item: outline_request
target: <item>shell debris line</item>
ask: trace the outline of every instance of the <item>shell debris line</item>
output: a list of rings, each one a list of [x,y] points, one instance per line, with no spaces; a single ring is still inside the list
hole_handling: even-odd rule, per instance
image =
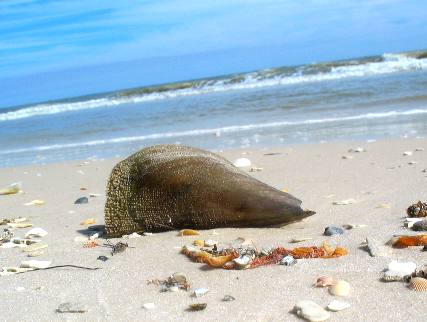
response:
[[[291,266],[297,263],[296,259],[323,258],[334,258],[347,255],[348,251],[344,248],[331,246],[325,241],[320,247],[315,246],[303,247],[298,247],[291,249],[287,249],[283,247],[278,247],[271,249],[259,248],[252,244],[247,244],[241,243],[233,246],[216,244],[212,247],[183,246],[180,252],[193,260],[193,261],[206,264],[211,267],[215,268],[232,269],[250,269],[265,265],[276,264],[281,264],[287,266]]]

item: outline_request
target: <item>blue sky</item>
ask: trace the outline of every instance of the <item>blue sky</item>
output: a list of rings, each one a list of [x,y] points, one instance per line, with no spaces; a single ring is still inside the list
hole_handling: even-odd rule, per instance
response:
[[[74,1],[30,0],[1,0],[0,5],[0,87],[3,93],[0,97],[0,107],[16,105],[151,84],[183,80],[285,65],[290,65],[383,53],[427,48],[427,27],[425,15],[427,11],[427,1],[373,0],[287,0],[279,1],[259,0],[174,1],[162,0],[148,1],[108,0]]]

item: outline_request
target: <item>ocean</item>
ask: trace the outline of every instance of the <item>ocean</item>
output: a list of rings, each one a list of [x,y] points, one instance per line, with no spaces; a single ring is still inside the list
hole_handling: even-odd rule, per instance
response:
[[[165,143],[176,143],[216,150],[352,140],[371,140],[402,137],[423,137],[427,135],[427,55],[423,52],[413,53],[387,54],[357,59],[283,67],[185,82],[132,89],[23,106],[0,108],[0,167],[10,167],[20,165],[92,158],[124,157],[146,146]]]

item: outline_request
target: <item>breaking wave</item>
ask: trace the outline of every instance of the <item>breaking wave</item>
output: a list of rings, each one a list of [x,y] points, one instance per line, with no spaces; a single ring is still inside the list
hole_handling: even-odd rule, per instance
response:
[[[427,69],[427,58],[422,58],[407,54],[383,54],[385,55],[352,60],[324,63],[310,64],[294,67],[285,67],[262,70],[254,72],[234,75],[217,78],[170,84],[115,92],[97,98],[45,103],[13,109],[9,109],[0,114],[0,122],[74,111],[136,103],[219,92],[296,84],[334,80],[352,77],[361,77],[391,73]]]
[[[58,144],[34,147],[30,148],[15,149],[0,151],[0,155],[31,152],[38,152],[61,149],[85,147],[109,144],[132,142],[168,138],[173,138],[193,136],[221,134],[260,129],[301,125],[321,124],[324,123],[343,122],[368,119],[376,119],[401,116],[417,115],[422,114],[427,114],[427,109],[415,109],[404,111],[394,111],[371,113],[340,117],[336,117],[316,119],[312,119],[301,121],[282,121],[258,124],[237,125],[218,128],[189,130],[187,131],[173,132],[157,133],[139,136],[122,137],[103,140],[96,140],[81,142],[62,144]]]

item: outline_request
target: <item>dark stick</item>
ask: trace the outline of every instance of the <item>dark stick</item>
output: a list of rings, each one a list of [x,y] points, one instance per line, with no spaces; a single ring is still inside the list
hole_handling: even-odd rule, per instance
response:
[[[45,268],[37,268],[23,272],[19,272],[15,274],[17,274],[24,273],[32,271],[46,270],[51,269],[67,267],[77,268],[81,269],[92,270],[96,270],[101,269],[100,267],[96,267],[94,268],[82,266],[74,265],[55,265],[57,266],[52,266]]]

